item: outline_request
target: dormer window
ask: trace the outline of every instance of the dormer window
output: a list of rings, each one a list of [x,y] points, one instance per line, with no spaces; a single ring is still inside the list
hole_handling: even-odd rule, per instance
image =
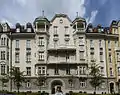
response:
[[[31,32],[31,28],[27,28],[27,32]]]
[[[3,26],[3,31],[7,31],[7,25],[5,23]]]
[[[20,32],[20,28],[18,28],[17,27],[16,32]]]
[[[82,23],[78,23],[77,26],[79,28],[84,28],[84,24]]]

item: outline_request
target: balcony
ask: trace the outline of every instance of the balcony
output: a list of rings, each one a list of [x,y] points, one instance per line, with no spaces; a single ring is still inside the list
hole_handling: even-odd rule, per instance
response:
[[[76,51],[76,47],[73,45],[66,45],[68,46],[64,45],[60,45],[55,48],[56,47],[48,47],[48,51],[57,51],[55,50],[60,51],[65,51],[63,50],[72,51]]]
[[[31,50],[31,48],[26,48],[26,50]]]
[[[48,64],[76,64],[76,61],[74,60],[69,61],[63,60],[48,60]]]
[[[21,49],[19,48],[15,48],[16,51],[19,51]]]

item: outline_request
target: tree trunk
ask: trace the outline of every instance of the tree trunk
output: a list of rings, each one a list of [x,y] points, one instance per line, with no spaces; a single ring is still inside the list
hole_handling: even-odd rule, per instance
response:
[[[18,91],[18,95],[19,93],[19,87],[17,87]]]
[[[95,85],[94,94],[95,95],[96,95],[96,87]]]

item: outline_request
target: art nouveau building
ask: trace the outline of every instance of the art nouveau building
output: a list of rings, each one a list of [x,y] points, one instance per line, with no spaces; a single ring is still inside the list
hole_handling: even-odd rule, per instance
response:
[[[93,89],[89,83],[90,77],[88,68],[94,59],[96,63],[100,65],[100,69],[102,74],[104,74],[104,78],[105,82],[100,87],[98,91],[99,93],[103,92],[110,93],[113,89],[116,93],[118,91],[119,77],[120,73],[119,56],[120,52],[119,43],[120,31],[119,27],[119,23],[114,21],[112,22],[110,27],[101,27],[99,24],[97,27],[93,27],[91,23],[87,25],[85,19],[78,17],[72,22],[67,15],[63,14],[56,14],[50,22],[46,17],[40,17],[36,18],[33,24],[29,23],[23,26],[18,23],[14,29],[9,27],[7,23],[0,25],[0,75],[4,74],[9,72],[11,66],[15,67],[21,71],[25,71],[26,81],[20,89],[22,91],[39,91],[38,87],[34,84],[35,80],[38,75],[38,73],[41,74],[41,77],[45,77],[45,80],[43,80],[43,86],[41,87],[42,91],[46,91],[50,93],[54,93],[57,87],[61,88],[63,92],[68,92],[71,90],[78,92],[80,91],[85,92],[93,92]],[[7,87],[3,88],[9,90],[11,89],[10,82]],[[13,82],[12,87],[12,91],[17,90]],[[72,79],[72,82],[69,80]]]

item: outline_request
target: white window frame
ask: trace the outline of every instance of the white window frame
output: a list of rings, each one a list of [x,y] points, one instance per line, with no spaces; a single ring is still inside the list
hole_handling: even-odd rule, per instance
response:
[[[26,48],[30,48],[30,43],[31,41],[30,40],[26,40]]]
[[[16,48],[19,48],[19,40],[16,40]]]
[[[26,67],[26,74],[27,76],[31,76],[31,67]]]
[[[80,88],[85,88],[86,86],[86,80],[81,80],[80,83]]]
[[[1,75],[7,74],[6,73],[6,65],[5,64],[1,64]]]

